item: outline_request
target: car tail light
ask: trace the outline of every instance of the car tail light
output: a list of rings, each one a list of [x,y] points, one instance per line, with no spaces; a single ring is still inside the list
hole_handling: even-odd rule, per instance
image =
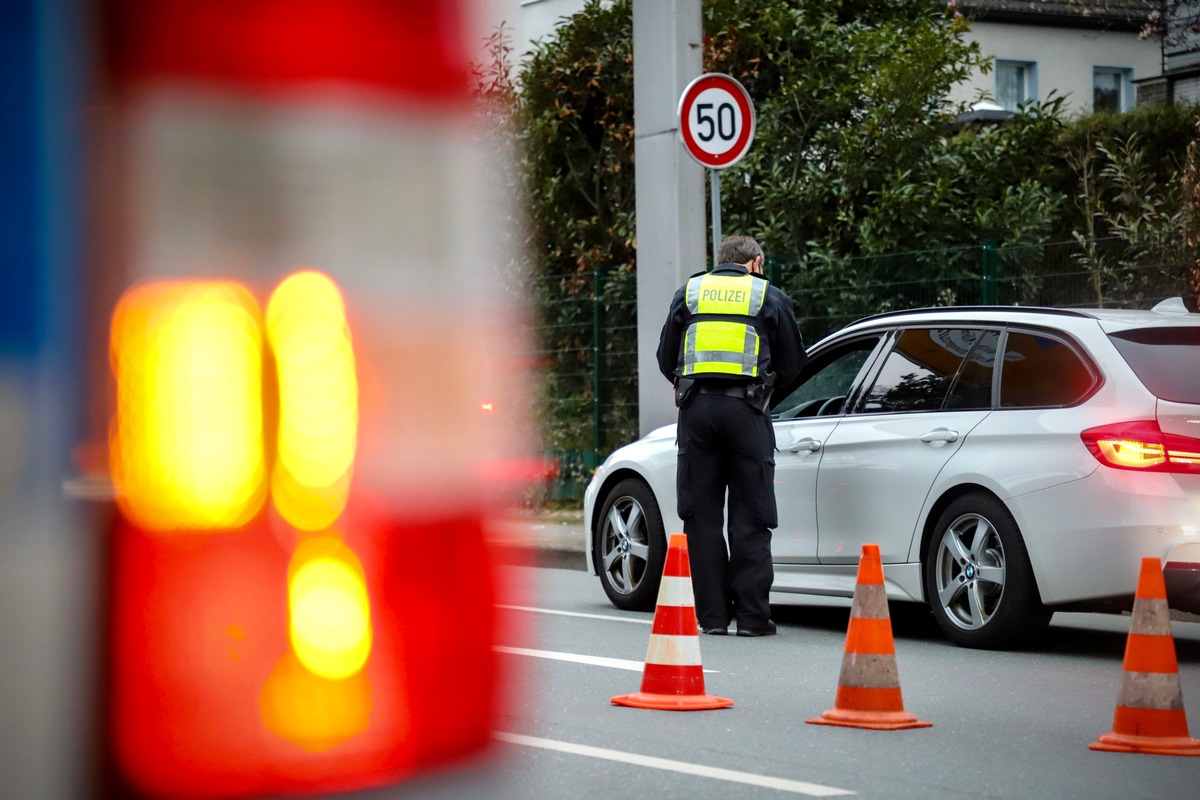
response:
[[[1116,423],[1085,430],[1080,435],[1087,448],[1102,464],[1114,468],[1141,471],[1200,474],[1200,439],[1164,433],[1154,419]]]

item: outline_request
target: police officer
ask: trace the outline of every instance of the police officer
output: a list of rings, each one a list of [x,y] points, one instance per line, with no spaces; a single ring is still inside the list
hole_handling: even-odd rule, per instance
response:
[[[770,549],[771,529],[778,525],[774,488],[774,433],[768,410],[773,383],[785,384],[799,373],[807,359],[791,299],[763,277],[763,249],[749,236],[733,236],[720,243],[713,272],[696,274],[675,294],[661,335],[657,355],[660,371],[675,384],[678,419],[677,491],[678,511],[687,535],[698,623],[704,634],[724,635],[735,618],[739,637],[771,635],[776,632],[768,604],[773,572]],[[726,490],[729,496],[728,549],[723,532]]]

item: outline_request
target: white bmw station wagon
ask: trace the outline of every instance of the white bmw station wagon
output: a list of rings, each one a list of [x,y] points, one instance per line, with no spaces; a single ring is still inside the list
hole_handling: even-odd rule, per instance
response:
[[[779,524],[773,535],[774,591],[851,597],[863,542],[880,544],[889,599],[928,604],[946,636],[962,646],[994,648],[1017,646],[1047,626],[1055,609],[1118,609],[1131,605],[1142,557],[1160,558],[1174,608],[1200,612],[1200,317],[1175,299],[1150,310],[946,307],[883,314],[857,321],[810,347],[808,366],[792,384],[775,388],[771,411],[776,438],[775,471]],[[589,571],[598,576],[612,604],[625,609],[653,609],[669,532],[683,531],[675,500],[675,426],[667,426],[615,451],[595,473],[583,500]]]

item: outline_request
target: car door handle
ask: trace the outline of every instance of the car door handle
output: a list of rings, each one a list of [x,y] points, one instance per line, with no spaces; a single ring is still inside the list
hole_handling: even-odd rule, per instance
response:
[[[816,452],[820,450],[822,446],[822,442],[811,438],[806,438],[794,443],[787,448],[787,452],[793,453],[797,453],[801,451]]]
[[[958,432],[946,429],[936,429],[920,436],[920,441],[925,443],[942,442],[946,443],[955,442],[959,436]]]

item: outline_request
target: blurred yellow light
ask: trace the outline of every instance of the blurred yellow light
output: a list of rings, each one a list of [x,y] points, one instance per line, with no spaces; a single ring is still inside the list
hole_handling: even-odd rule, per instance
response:
[[[275,290],[266,310],[266,328],[277,366],[279,397],[278,457],[272,475],[273,502],[285,520],[300,530],[321,530],[330,526],[345,508],[355,453],[358,421],[358,388],[355,359],[341,294],[335,284],[320,272],[306,271],[290,276]]]
[[[132,520],[152,530],[233,528],[245,523],[258,512],[265,497],[265,467],[263,449],[262,371],[263,347],[258,306],[245,288],[232,282],[160,282],[133,288],[122,297],[114,313],[111,332],[111,358],[117,386],[117,416],[110,449],[111,465],[121,507]]]
[[[1162,444],[1149,443],[1133,440],[1112,440],[1102,439],[1097,442],[1098,446],[1111,462],[1124,466],[1133,467],[1146,467],[1155,466],[1166,461],[1165,449]]]
[[[292,646],[300,662],[309,670],[320,677],[336,680],[347,678],[361,670],[370,654],[372,639],[370,608],[362,567],[354,553],[342,543],[330,537],[305,540],[298,546],[289,569],[288,599],[290,620],[289,631]]]
[[[282,738],[312,752],[326,751],[368,729],[372,707],[371,690],[365,674],[359,673],[345,680],[331,680],[315,675],[301,664],[290,650],[275,666],[263,688],[259,700],[261,718],[266,728]]]

